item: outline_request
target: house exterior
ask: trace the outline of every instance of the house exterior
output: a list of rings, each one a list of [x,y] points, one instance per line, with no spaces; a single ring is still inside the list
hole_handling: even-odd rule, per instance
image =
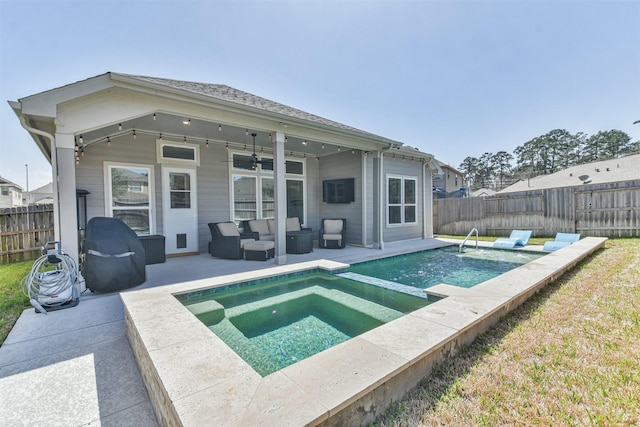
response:
[[[498,192],[498,194],[555,188],[580,186],[587,184],[596,184],[635,180],[640,179],[640,154],[636,154],[627,156],[573,166],[563,170],[547,175],[541,175],[525,180],[520,180]]]
[[[23,206],[22,194],[23,190],[20,186],[0,176],[0,208],[7,208],[18,207]]]
[[[276,218],[277,231],[275,263],[286,264],[285,217],[298,216],[303,225],[318,230],[322,218],[347,218],[346,240],[348,244],[382,249],[387,241],[432,237],[432,176],[441,172],[432,155],[404,147],[402,143],[379,136],[223,85],[190,82],[109,72],[81,81],[9,102],[23,126],[52,165],[53,191],[56,236],[65,252],[78,257],[77,191],[86,194],[87,217],[111,216],[120,218],[139,234],[164,234],[167,256],[188,255],[206,251],[211,239],[208,222],[234,221],[241,228],[244,220],[255,218]],[[346,203],[325,203],[322,194],[324,180],[354,178],[354,201]]]
[[[45,185],[33,190],[23,194],[25,205],[44,205],[53,203],[53,183],[49,183]]]
[[[435,160],[442,170],[442,174],[436,175],[433,178],[433,185],[434,197],[438,198],[453,197],[464,197],[469,195],[464,183],[464,174],[458,170],[448,165],[437,160]]]

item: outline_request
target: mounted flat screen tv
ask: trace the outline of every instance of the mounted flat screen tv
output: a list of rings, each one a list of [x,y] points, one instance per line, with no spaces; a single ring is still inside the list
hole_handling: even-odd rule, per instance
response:
[[[330,203],[340,203],[347,204],[355,201],[355,178],[347,178],[343,179],[323,180],[323,202]]]

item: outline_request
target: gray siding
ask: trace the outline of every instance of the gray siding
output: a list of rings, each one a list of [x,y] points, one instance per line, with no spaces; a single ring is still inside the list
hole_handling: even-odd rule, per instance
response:
[[[359,151],[352,155],[351,151],[346,151],[329,156],[320,159],[319,183],[320,191],[319,195],[320,205],[320,219],[325,218],[345,218],[347,222],[346,238],[346,242],[350,244],[360,245],[362,242],[362,184],[361,159]],[[341,179],[344,178],[355,178],[355,202],[347,204],[330,204],[322,202],[322,181],[328,179]]]

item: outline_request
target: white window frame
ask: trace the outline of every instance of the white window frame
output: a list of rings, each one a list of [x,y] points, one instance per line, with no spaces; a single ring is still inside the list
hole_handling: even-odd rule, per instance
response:
[[[230,218],[236,222],[235,211],[235,204],[234,177],[249,177],[256,178],[256,215],[257,219],[263,219],[262,214],[263,201],[262,198],[262,183],[264,178],[274,179],[274,174],[272,170],[262,170],[259,164],[256,170],[241,169],[233,167],[233,154],[245,156],[249,156],[252,154],[244,151],[229,150],[228,161],[230,165],[229,170]],[[306,168],[306,159],[289,159],[286,161],[294,161],[302,164],[302,174],[289,174],[285,172],[285,181],[291,180],[302,181],[303,185],[303,217],[299,220],[303,226],[307,215],[308,200]],[[271,155],[266,156],[259,154],[260,159],[274,159]],[[242,224],[237,225],[242,227]]]
[[[415,176],[387,175],[386,182],[386,226],[391,228],[409,226],[415,226],[418,222],[419,215],[418,208],[419,210],[418,197],[418,178]],[[389,203],[390,194],[389,187],[391,179],[400,180],[401,182],[401,186],[400,203]],[[405,188],[406,190],[405,181],[414,181],[415,203],[405,203]],[[390,223],[389,207],[397,206],[400,207],[400,215],[401,221],[398,223]],[[415,220],[411,222],[405,221],[405,208],[409,206],[413,206],[415,210]]]
[[[112,193],[111,170],[114,168],[126,168],[145,169],[149,171],[148,179],[149,203],[146,209],[140,207],[130,208],[117,207],[116,210],[148,210],[149,220],[149,234],[156,234],[155,213],[155,187],[154,166],[149,164],[126,163],[105,161],[103,164],[104,174],[104,193],[105,197],[104,202],[105,216],[109,217],[113,217],[114,208],[112,204]]]
[[[160,164],[170,164],[187,166],[200,166],[200,147],[198,144],[184,143],[179,143],[177,142],[157,139],[156,142],[157,162]],[[163,148],[167,146],[175,147],[181,149],[190,149],[194,151],[194,159],[183,159],[179,158],[165,157],[163,153]]]

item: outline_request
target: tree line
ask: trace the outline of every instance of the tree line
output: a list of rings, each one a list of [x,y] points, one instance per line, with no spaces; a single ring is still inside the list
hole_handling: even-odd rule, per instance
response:
[[[525,179],[544,174],[553,173],[571,166],[619,157],[625,155],[640,152],[640,141],[631,142],[631,137],[624,132],[617,130],[602,131],[590,136],[581,132],[573,134],[564,129],[557,129],[532,139],[517,147],[512,154],[505,151],[500,151],[496,153],[484,153],[480,158],[472,157],[465,158],[458,169],[465,174],[466,183],[470,184],[472,191],[481,188],[490,188],[498,191],[520,179]]]

